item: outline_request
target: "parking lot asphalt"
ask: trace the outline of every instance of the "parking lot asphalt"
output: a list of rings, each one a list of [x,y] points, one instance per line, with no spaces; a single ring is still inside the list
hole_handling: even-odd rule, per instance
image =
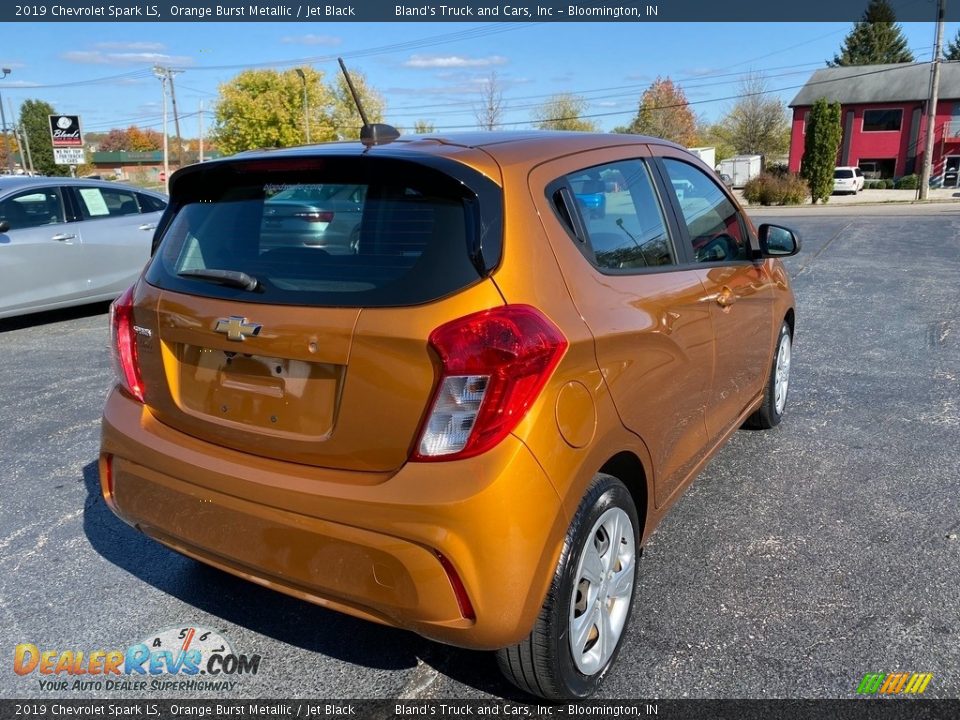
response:
[[[609,698],[851,698],[865,672],[933,672],[925,697],[960,696],[960,209],[905,206],[894,211],[829,213],[754,212],[753,217],[794,227],[803,235],[804,251],[788,261],[798,300],[796,345],[785,423],[771,432],[738,432],[674,508],[645,549],[633,622],[617,665],[600,692]],[[105,306],[0,322],[0,454],[4,470],[0,491],[0,651],[0,697],[114,697],[525,698],[501,679],[491,655],[452,648],[311,606],[197,564],[157,545],[113,517],[99,497],[96,469],[100,408],[111,381]],[[257,675],[235,676],[239,684],[230,692],[41,691],[37,674],[21,678],[9,669],[16,643],[58,650],[119,650],[163,628],[189,626],[218,629],[238,652],[263,656]]]

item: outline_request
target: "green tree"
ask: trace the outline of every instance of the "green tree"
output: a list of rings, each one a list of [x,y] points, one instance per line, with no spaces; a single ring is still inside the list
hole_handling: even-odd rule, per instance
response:
[[[675,85],[671,79],[658,77],[642,95],[637,114],[626,129],[627,133],[648,135],[669,140],[685,146],[694,146],[697,140],[696,119],[681,88]]]
[[[228,155],[250,149],[294,146],[305,142],[304,111],[304,82],[306,86],[311,141],[336,140],[336,133],[329,112],[332,101],[330,90],[322,83],[323,74],[309,67],[302,67],[305,80],[293,69],[282,72],[274,70],[246,70],[219,87],[219,97],[214,109],[215,123],[212,135],[222,153]]]
[[[886,0],[871,0],[860,21],[856,22],[844,40],[840,53],[827,63],[830,67],[914,62],[914,57],[909,49],[907,41],[903,34],[901,25],[897,23],[894,11]]]
[[[343,139],[358,139],[362,122],[352,95],[341,72],[330,88],[331,104],[327,114],[332,120],[336,137]],[[350,76],[370,123],[383,122],[385,103],[381,95],[369,86],[364,75],[352,70]]]
[[[35,170],[41,174],[51,176],[69,176],[69,165],[58,165],[54,162],[52,142],[50,135],[49,116],[57,113],[49,103],[43,101],[30,99],[25,101],[20,107],[20,126],[27,136]]]
[[[943,56],[946,61],[956,61],[960,60],[960,30],[958,30],[952,41],[949,41],[944,49]]]
[[[769,88],[765,77],[758,73],[750,73],[740,81],[738,100],[716,126],[715,133],[739,154],[772,156],[783,155],[788,151],[790,139],[790,125],[784,103],[780,98],[768,94]]]
[[[429,121],[420,119],[422,120],[417,120],[414,126],[414,133],[419,134],[430,134],[436,132],[435,124]]]
[[[599,129],[594,122],[581,118],[589,103],[580,96],[568,93],[562,93],[553,96],[533,110],[532,116],[535,121],[535,127],[544,130],[557,130],[595,132]]]
[[[818,199],[826,203],[833,191],[834,170],[842,136],[840,103],[828,103],[825,98],[818,98],[812,107],[807,118],[804,152],[801,162],[801,175],[807,182],[810,188],[812,203],[816,203]]]

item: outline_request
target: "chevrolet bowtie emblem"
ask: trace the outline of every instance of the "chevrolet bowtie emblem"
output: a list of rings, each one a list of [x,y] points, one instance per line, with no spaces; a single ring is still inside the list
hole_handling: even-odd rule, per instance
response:
[[[229,316],[231,317],[218,319],[214,331],[226,334],[228,339],[232,341],[243,341],[246,337],[258,335],[263,327],[257,323],[247,322],[246,317],[236,316]]]

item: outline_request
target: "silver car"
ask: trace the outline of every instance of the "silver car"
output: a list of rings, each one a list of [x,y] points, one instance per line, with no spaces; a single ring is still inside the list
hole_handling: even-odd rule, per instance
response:
[[[323,184],[319,185],[306,185],[283,189],[268,198],[264,203],[262,238],[266,246],[282,247],[293,245],[303,245],[325,249],[330,254],[351,254],[357,251],[366,190],[366,185],[340,184]]]
[[[150,255],[152,236],[167,202],[164,195],[115,183],[84,179],[41,177],[0,176],[0,318],[115,298],[135,281]]]

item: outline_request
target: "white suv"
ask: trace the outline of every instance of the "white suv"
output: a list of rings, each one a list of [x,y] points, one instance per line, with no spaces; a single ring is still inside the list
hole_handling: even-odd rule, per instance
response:
[[[851,193],[855,194],[861,191],[864,187],[865,179],[863,173],[859,167],[835,167],[833,193]]]

